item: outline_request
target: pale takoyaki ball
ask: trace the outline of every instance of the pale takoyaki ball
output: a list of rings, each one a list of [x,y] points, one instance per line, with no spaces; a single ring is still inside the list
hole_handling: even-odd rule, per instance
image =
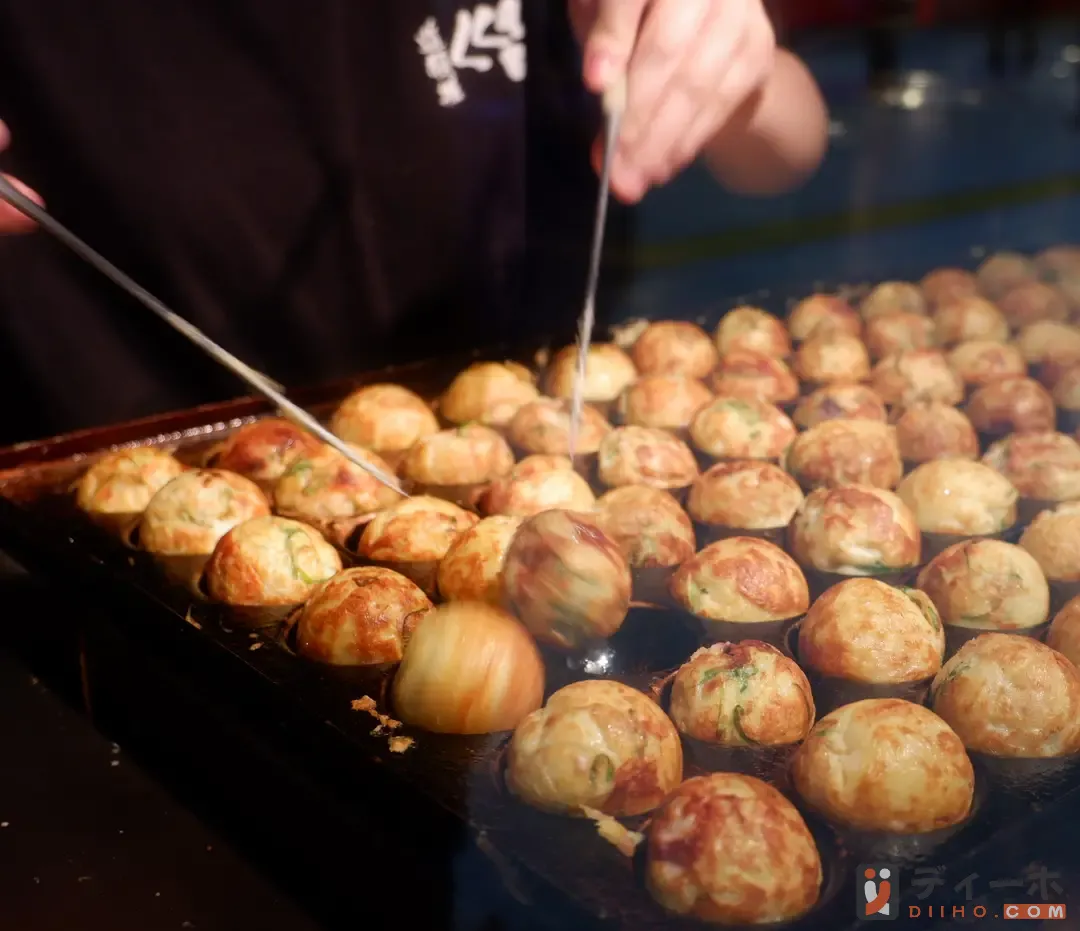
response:
[[[832,488],[819,488],[809,494],[796,514],[789,531],[789,550],[801,566],[851,576],[867,576],[911,568],[918,564],[921,550],[921,534],[914,516],[898,496],[884,489],[861,485],[844,485]]]
[[[629,686],[611,680],[589,680],[572,683],[556,691],[542,708],[531,713],[516,727],[507,753],[506,780],[510,791],[531,806],[557,814],[580,815],[585,807],[618,817],[637,815],[653,810],[682,781],[682,747],[675,727],[656,702]]]
[[[406,454],[401,470],[404,477],[421,485],[432,486],[469,485],[487,483],[508,474],[514,465],[514,456],[506,440],[495,430],[477,423],[473,423],[435,433],[419,440]]]
[[[641,375],[677,375],[693,379],[704,379],[715,369],[719,359],[719,354],[713,341],[703,329],[694,323],[679,321],[658,321],[648,325],[635,342],[631,351],[631,358]]]
[[[956,408],[939,402],[925,402],[906,408],[895,423],[895,431],[902,458],[908,462],[921,463],[943,458],[955,458],[976,459],[979,453],[979,441],[974,427],[964,413]]]
[[[965,341],[976,340],[1007,342],[1010,335],[1009,325],[1003,313],[991,301],[976,295],[956,298],[937,307],[933,314],[938,342],[945,346],[952,346]]]
[[[1018,492],[1008,479],[987,465],[964,458],[945,458],[923,463],[906,476],[897,487],[896,493],[911,510],[922,532],[975,536],[998,533],[1012,527],[1016,522]]]
[[[821,423],[798,435],[788,449],[785,464],[788,471],[805,487],[851,483],[872,485],[883,488],[893,488],[903,475],[903,467],[894,427],[878,421],[862,420],[829,420]]]
[[[184,471],[161,487],[152,497],[144,510],[139,526],[139,546],[146,551],[161,556],[184,555],[209,555],[223,536],[238,523],[270,514],[270,507],[265,495],[252,481],[234,473],[213,469]]]
[[[751,537],[730,537],[711,544],[683,563],[671,578],[670,593],[685,610],[700,618],[737,623],[753,623],[786,620],[804,614],[810,603],[807,582],[796,562],[780,548],[762,539]]]
[[[966,414],[978,432],[993,435],[1053,431],[1056,423],[1056,410],[1051,395],[1033,378],[1017,376],[1003,379],[983,385],[971,396],[966,407]]]
[[[941,268],[930,272],[921,280],[920,285],[927,303],[932,307],[950,300],[978,294],[978,285],[974,275],[966,270],[955,268]]]
[[[873,318],[867,323],[864,338],[866,348],[875,361],[900,352],[933,348],[936,344],[935,328],[934,321],[928,316],[916,313],[896,312],[879,315]]]
[[[339,666],[364,666],[400,662],[412,632],[432,607],[430,600],[418,586],[403,575],[385,568],[365,566],[346,569],[322,584],[308,599],[296,620],[296,647],[299,654],[311,660]]]
[[[722,357],[718,368],[712,377],[712,389],[719,395],[762,400],[770,403],[779,404],[794,401],[799,395],[799,385],[796,377],[784,362],[766,355],[746,350],[736,350]]]
[[[1080,356],[1080,327],[1052,320],[1044,320],[1026,326],[1016,335],[1015,344],[1029,365],[1040,365],[1052,358],[1064,353],[1070,353]]]
[[[525,521],[516,533],[505,558],[502,580],[506,604],[538,640],[563,649],[575,649],[591,641],[608,637],[620,628],[630,607],[631,574],[628,562],[618,544],[602,530],[597,515],[559,510],[544,511]]]
[[[646,883],[652,897],[668,911],[718,925],[768,925],[795,919],[810,910],[818,900],[822,878],[821,858],[812,836],[796,807],[775,788],[751,776],[734,773],[715,773],[686,780],[651,819],[647,838]]]
[[[690,424],[689,433],[692,442],[698,450],[717,458],[778,459],[796,437],[796,429],[790,418],[774,405],[764,400],[729,396],[725,395],[717,398],[697,413]]]
[[[1080,246],[1073,244],[1062,244],[1047,248],[1035,256],[1034,262],[1039,273],[1045,280],[1052,281],[1062,277],[1073,277],[1080,274]]]
[[[608,488],[642,484],[663,490],[687,488],[699,475],[696,458],[686,443],[664,430],[634,426],[613,428],[602,440],[598,454],[598,478]]]
[[[1080,366],[1075,366],[1062,373],[1052,391],[1052,397],[1057,408],[1067,411],[1074,412],[1080,410]]]
[[[393,565],[440,561],[457,538],[480,520],[477,516],[450,502],[436,497],[415,495],[378,512],[365,527],[358,545],[358,554],[368,561]]]
[[[413,392],[395,384],[376,384],[361,388],[348,396],[333,415],[330,424],[331,431],[343,440],[383,455],[402,453],[414,445],[418,440],[439,430],[439,423],[429,404]]]
[[[529,454],[568,455],[571,412],[571,401],[551,398],[541,398],[522,407],[511,421],[509,435],[511,442],[521,450]],[[592,407],[584,406],[581,412],[575,452],[579,454],[591,454],[598,450],[603,436],[612,428],[606,419]]]
[[[1027,373],[1027,363],[1020,351],[1014,345],[986,340],[973,340],[959,343],[947,355],[948,363],[966,385],[980,386],[1005,377],[1022,376]]]
[[[800,667],[776,647],[762,642],[748,640],[737,643],[719,643],[697,650],[675,675],[671,689],[670,716],[680,732],[698,740],[730,747],[791,745],[803,739],[814,724],[815,708],[810,685]]]
[[[863,578],[845,581],[833,586],[817,599],[800,624],[798,642],[799,661],[824,676],[868,684],[896,684],[917,682],[934,677],[941,667],[945,650],[944,630],[934,605],[925,594],[914,589],[898,589],[876,580]]]
[[[841,382],[858,382],[867,378],[870,371],[870,360],[866,347],[858,337],[836,333],[827,333],[814,336],[800,344],[794,358],[793,371],[804,383],[823,384]]]
[[[932,709],[951,726],[970,750],[995,756],[1021,758],[1051,758],[1072,754],[1080,750],[1080,672],[1066,657],[1031,637],[1000,633],[985,633],[967,642],[949,659],[935,679],[930,692]]]
[[[1029,629],[1046,622],[1049,611],[1049,590],[1046,578],[1034,558],[1018,546],[996,540],[968,540],[953,545],[940,553],[920,571],[916,584],[935,604],[944,623],[954,627],[982,629],[1015,630]]]
[[[78,508],[93,518],[107,519],[112,516],[141,514],[158,491],[184,471],[184,467],[172,454],[150,447],[137,447],[108,453],[93,463],[81,477],[76,487],[75,501]]]
[[[1075,666],[1080,666],[1080,595],[1068,601],[1055,616],[1047,633],[1046,644],[1070,660]]]
[[[864,320],[868,321],[877,316],[896,312],[924,314],[928,311],[926,300],[919,286],[910,282],[890,281],[875,286],[861,301],[859,309]]]
[[[613,343],[594,343],[589,348],[586,360],[585,377],[583,383],[583,397],[586,402],[601,403],[614,401],[639,376],[634,363],[626,352]],[[547,377],[547,393],[554,397],[568,399],[572,397],[578,362],[577,346],[568,346],[558,351],[551,361]]]
[[[1000,308],[1009,325],[1016,329],[1041,321],[1066,321],[1070,313],[1068,303],[1062,293],[1051,285],[1038,281],[1031,281],[1016,286],[1002,295],[998,302]]]
[[[568,457],[530,456],[516,464],[509,474],[493,481],[481,501],[483,512],[492,515],[506,515],[524,518],[552,508],[568,508],[574,510],[591,510],[595,503],[595,497],[587,481],[575,471]]]
[[[788,331],[794,341],[800,342],[820,333],[839,332],[859,337],[863,327],[862,320],[857,311],[844,299],[836,295],[822,294],[814,294],[800,301],[790,311],[787,322]]]
[[[279,514],[319,525],[366,515],[380,510],[401,500],[401,496],[329,446],[324,446],[312,455],[295,460],[275,484],[273,492],[274,509]],[[377,455],[350,443],[353,452],[363,460],[389,474],[394,474],[389,465]]]
[[[261,516],[239,523],[220,539],[206,567],[204,576],[207,592],[214,601],[236,606],[274,606],[299,604],[305,601],[316,586],[342,569],[341,559],[336,549],[315,529],[298,521],[276,516]]]
[[[1038,363],[1036,379],[1048,390],[1052,392],[1061,378],[1071,369],[1080,365],[1080,345],[1075,346],[1064,346],[1057,349],[1053,349]]]
[[[796,425],[805,430],[827,420],[874,420],[886,423],[888,417],[886,406],[874,390],[864,384],[845,384],[839,383],[820,387],[799,401],[792,418]]]
[[[783,470],[773,463],[751,460],[732,460],[715,464],[702,474],[692,487],[688,499],[688,510],[692,518],[704,524],[746,530],[761,530],[782,528],[788,525],[803,500],[803,494],[797,482]]]
[[[439,408],[446,420],[454,424],[476,423],[491,427],[506,427],[521,406],[539,397],[539,392],[528,369],[516,363],[477,362],[459,373],[440,399]]]
[[[945,354],[936,350],[916,350],[898,354],[882,360],[875,365],[871,375],[871,385],[887,404],[902,407],[922,402],[936,401],[946,404],[958,404],[964,399],[964,387],[960,378],[949,365]]]
[[[1080,502],[1069,502],[1059,505],[1054,509],[1041,512],[1026,528],[1019,542],[1020,546],[1033,556],[1049,580],[1057,582],[1071,582],[1080,581]]]
[[[713,399],[713,394],[701,381],[677,375],[647,375],[640,378],[627,388],[619,399],[618,412],[624,424],[660,429],[679,430],[687,427],[696,413]]]
[[[961,740],[946,721],[925,707],[904,700],[868,699],[844,705],[819,720],[793,758],[792,777],[796,790],[808,803],[832,821],[867,831],[913,834],[930,833],[962,822],[970,814],[974,793],[974,769]]]
[[[678,566],[693,555],[696,548],[694,529],[689,517],[671,494],[643,485],[630,485],[614,489],[601,496],[596,503],[596,520],[605,533],[619,546],[632,569]]]
[[[485,602],[496,606],[502,603],[501,575],[509,545],[522,522],[521,518],[500,515],[485,518],[455,538],[439,563],[437,580],[439,594],[447,601]]]
[[[765,310],[749,306],[741,306],[724,313],[715,331],[715,342],[721,356],[737,351],[750,351],[781,359],[785,358],[791,354],[790,337],[782,321]]]
[[[998,252],[985,259],[976,270],[976,281],[982,294],[991,300],[997,301],[1009,291],[1016,287],[1037,279],[1038,271],[1031,259],[1016,252]]]
[[[206,465],[238,473],[254,481],[266,491],[271,491],[275,483],[299,459],[308,458],[321,450],[323,445],[314,435],[286,420],[279,418],[265,418],[241,427],[228,437],[212,456]]]
[[[1006,477],[1022,496],[1034,499],[1050,501],[1063,501],[1080,499],[1080,444],[1068,435],[1052,432],[1012,434],[992,444],[984,455],[982,461]]]

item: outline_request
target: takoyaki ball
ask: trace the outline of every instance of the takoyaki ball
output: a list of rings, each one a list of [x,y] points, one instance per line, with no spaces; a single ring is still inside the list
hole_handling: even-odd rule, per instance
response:
[[[874,420],[886,423],[888,416],[884,401],[867,385],[838,383],[823,386],[800,399],[792,418],[799,428],[808,429],[822,422],[830,420]]]
[[[206,591],[214,601],[235,606],[278,606],[299,604],[305,602],[316,586],[342,569],[341,559],[336,549],[315,529],[298,521],[276,516],[261,516],[237,524],[219,540],[205,570]]]
[[[809,606],[809,594],[806,580],[795,561],[776,545],[755,537],[731,537],[711,544],[683,563],[672,577],[670,589],[675,600],[690,614],[710,620],[740,623],[755,623],[788,620],[805,612]]]
[[[904,472],[894,427],[878,421],[862,420],[829,420],[821,423],[798,435],[788,450],[785,464],[788,471],[805,487],[851,483],[866,484],[886,488],[894,487]]]
[[[934,306],[956,299],[978,294],[978,285],[974,275],[966,270],[955,268],[940,268],[929,273],[921,280],[920,285],[924,296],[929,305]]]
[[[914,516],[898,496],[881,488],[859,485],[844,485],[834,488],[819,488],[809,494],[796,514],[789,531],[789,550],[801,566],[823,571],[852,576],[867,576],[912,568],[918,564],[921,551],[921,534]]]
[[[902,407],[926,401],[938,401],[945,404],[958,404],[964,399],[964,387],[960,378],[949,365],[944,353],[936,350],[916,350],[898,354],[882,360],[876,364],[871,374],[871,385],[887,404]]]
[[[1052,392],[1052,397],[1056,406],[1064,411],[1075,412],[1080,410],[1080,364],[1066,370],[1057,381]]]
[[[347,520],[376,512],[402,499],[400,495],[377,480],[373,476],[329,446],[325,446],[310,456],[296,459],[274,486],[273,499],[276,513],[310,523],[322,528],[333,522]],[[351,449],[363,460],[389,474],[394,470],[376,454],[350,444]]]
[[[628,562],[618,544],[602,530],[597,516],[562,510],[544,511],[525,521],[516,534],[506,555],[503,572],[503,591],[509,608],[538,640],[563,649],[576,649],[591,641],[609,637],[620,628],[630,607],[631,574]]]
[[[975,429],[965,414],[952,406],[936,402],[928,402],[914,405],[905,409],[895,424],[895,431],[902,458],[908,463],[921,463],[944,458],[977,459],[979,452],[979,443]]]
[[[968,540],[953,545],[944,550],[920,571],[916,585],[932,599],[944,623],[953,627],[1004,630],[1028,629],[1045,623],[1049,610],[1049,590],[1046,579],[1034,558],[1018,546],[996,540]]]
[[[841,382],[856,382],[866,379],[870,372],[870,359],[866,348],[859,338],[845,334],[827,333],[814,336],[802,343],[796,352],[793,365],[794,372],[802,381],[813,384],[823,384]]]
[[[402,465],[402,472],[405,477],[421,485],[433,486],[479,485],[490,482],[508,474],[514,465],[514,456],[506,440],[496,430],[476,423],[466,425],[437,432],[421,439],[408,451]]]
[[[605,533],[618,545],[629,564],[633,569],[678,566],[695,553],[696,543],[693,526],[687,514],[669,493],[644,485],[629,485],[614,489],[601,496],[596,503],[596,520]]]
[[[516,727],[507,752],[506,781],[511,792],[533,807],[559,814],[580,815],[586,807],[620,818],[652,811],[682,780],[683,765],[681,744],[674,726],[655,701],[631,687],[609,680],[589,680],[572,683],[556,691],[542,708],[531,713]]]
[[[759,641],[748,640],[737,643],[718,643],[697,650],[675,675],[671,689],[670,716],[680,732],[698,740],[730,747],[791,745],[803,739],[814,723],[815,708],[810,685],[800,667],[776,647]]]
[[[448,422],[455,424],[475,423],[491,427],[506,427],[521,406],[537,398],[539,393],[530,372],[522,366],[513,363],[477,362],[458,374],[439,401],[439,409]]]
[[[1076,666],[1080,666],[1080,595],[1068,601],[1055,616],[1047,633],[1046,642],[1048,646],[1065,656]]]
[[[296,620],[296,647],[299,654],[311,660],[341,666],[365,666],[400,662],[412,632],[432,607],[432,603],[418,586],[403,575],[385,568],[366,566],[346,569],[322,584],[307,601]]]
[[[976,279],[980,292],[991,300],[997,301],[1013,288],[1035,280],[1038,275],[1037,269],[1032,261],[1025,256],[1014,252],[1000,252],[985,258],[976,271]]]
[[[150,447],[137,447],[108,453],[92,464],[77,482],[75,498],[76,506],[92,519],[118,531],[124,530],[143,513],[153,496],[164,486],[185,471],[183,466],[172,454]]]
[[[873,579],[862,578],[844,581],[830,588],[816,600],[799,626],[798,653],[800,662],[824,676],[860,683],[877,685],[913,683],[931,678],[941,669],[945,651],[944,630],[934,604],[923,592],[913,589],[898,589]]]
[[[331,431],[345,441],[374,451],[381,456],[391,456],[405,452],[420,439],[439,430],[439,423],[429,404],[413,392],[395,384],[376,384],[359,389],[348,396],[337,409],[330,422]]]
[[[797,482],[786,472],[773,463],[751,460],[732,460],[715,464],[702,474],[691,488],[688,500],[688,511],[693,518],[703,524],[746,530],[765,530],[787,527],[803,499],[803,494]]]
[[[570,401],[551,398],[541,398],[523,406],[511,421],[509,435],[511,442],[526,454],[567,455],[569,451]],[[593,408],[585,405],[581,412],[575,452],[579,454],[595,453],[599,448],[602,438],[612,428],[607,420]]]
[[[696,458],[686,443],[664,430],[633,426],[613,428],[602,440],[598,454],[598,478],[608,488],[642,484],[663,490],[687,488],[699,475]]]
[[[717,395],[740,397],[780,404],[795,400],[799,393],[798,380],[784,362],[766,355],[746,350],[739,350],[722,357],[719,366],[712,379],[712,386]]]
[[[209,555],[223,536],[236,525],[253,518],[270,515],[270,507],[265,495],[252,481],[234,473],[215,469],[197,469],[183,472],[162,486],[148,502],[139,524],[139,546],[146,551],[161,556],[186,555]]]
[[[999,380],[982,386],[972,394],[966,407],[966,413],[976,430],[987,435],[1054,431],[1056,423],[1056,411],[1052,396],[1036,380],[1026,377],[1017,376]]]
[[[1080,327],[1052,320],[1043,320],[1026,326],[1016,335],[1015,344],[1029,365],[1040,365],[1047,361],[1066,353],[1080,356]]]
[[[215,452],[208,464],[213,467],[235,472],[249,478],[269,493],[279,478],[298,460],[310,457],[320,451],[323,445],[314,435],[283,418],[265,418],[241,427],[228,437]]]
[[[972,340],[958,344],[947,354],[948,363],[966,385],[979,386],[1006,377],[1027,375],[1027,364],[1021,352],[1012,344],[983,340]]]
[[[1069,315],[1069,306],[1062,293],[1052,286],[1040,281],[1030,281],[1012,288],[997,301],[1001,311],[1011,327],[1018,329],[1039,321],[1066,321]]]
[[[919,286],[909,282],[889,281],[877,285],[864,297],[860,304],[860,312],[864,320],[868,321],[877,316],[897,312],[923,314],[927,312],[926,300]]]
[[[1062,244],[1047,248],[1035,256],[1034,262],[1037,269],[1045,280],[1052,281],[1062,277],[1073,277],[1080,274],[1080,246],[1072,244]]]
[[[677,430],[686,428],[696,413],[713,399],[713,394],[701,381],[677,375],[647,375],[640,378],[625,390],[619,400],[618,411],[620,417],[625,424],[652,428]]]
[[[751,776],[734,773],[715,773],[686,780],[668,799],[651,820],[647,837],[646,883],[652,897],[667,911],[718,925],[766,925],[794,920],[810,910],[818,900],[822,879],[821,859],[812,836],[794,805],[771,785]]]
[[[715,368],[719,359],[719,354],[713,341],[703,329],[694,323],[679,321],[658,321],[648,325],[635,342],[631,351],[631,358],[641,375],[675,375],[693,379],[705,379]]]
[[[1017,515],[1017,490],[1005,477],[987,465],[964,458],[943,458],[921,464],[902,480],[895,491],[911,510],[922,532],[975,536],[998,533],[1014,526]]]
[[[808,803],[831,820],[860,830],[909,834],[928,833],[958,824],[969,816],[974,796],[974,770],[962,741],[944,720],[923,706],[896,698],[863,700],[842,706],[819,720],[797,752],[791,770],[796,790]]]
[[[1004,475],[1021,495],[1033,499],[1048,501],[1063,501],[1080,499],[1080,445],[1071,437],[1060,433],[1044,432],[1011,435],[992,444],[983,457],[982,462]]]
[[[1007,342],[1010,334],[1009,325],[1003,313],[990,301],[975,294],[938,305],[933,315],[938,342],[945,346],[952,346],[965,341],[976,340]]]
[[[639,376],[634,363],[626,352],[613,343],[594,343],[589,347],[583,384],[583,397],[586,402],[601,403],[614,401]],[[550,363],[547,379],[547,392],[554,397],[568,399],[572,397],[577,368],[577,346],[568,346],[558,351]]]
[[[1033,556],[1049,580],[1056,582],[1071,582],[1080,581],[1080,502],[1066,502],[1051,510],[1044,511],[1037,515],[1025,530],[1019,542],[1020,546]]]
[[[878,360],[900,352],[933,348],[936,344],[935,325],[931,318],[922,314],[901,312],[893,312],[874,317],[867,323],[864,338],[866,347],[873,359]]]
[[[481,504],[483,512],[492,515],[505,515],[524,518],[552,508],[566,508],[574,510],[591,510],[595,503],[595,497],[587,481],[573,469],[571,461],[567,457],[533,456],[521,460],[507,475],[493,481],[482,498]]]
[[[1038,362],[1037,378],[1051,393],[1066,372],[1075,367],[1080,365],[1080,345],[1074,346],[1064,346],[1056,350],[1052,350]]]
[[[791,354],[791,342],[787,331],[782,321],[766,311],[755,307],[741,306],[724,313],[715,331],[715,342],[721,356],[737,351],[750,351],[781,359]]]
[[[1000,633],[985,633],[965,643],[942,668],[931,688],[932,708],[951,726],[969,750],[1002,757],[1025,758],[1051,758],[1072,754],[1080,750],[1080,672],[1067,658],[1034,638]]]
[[[862,319],[846,300],[836,295],[816,294],[802,300],[795,305],[788,316],[787,326],[792,339],[796,341],[802,341],[820,333],[837,332],[858,336],[862,333]]]
[[[439,563],[437,581],[439,594],[447,601],[485,602],[496,606],[502,603],[501,575],[509,545],[522,522],[521,518],[498,515],[485,518],[456,537]]]
[[[764,400],[727,396],[720,396],[699,411],[691,422],[689,432],[692,443],[697,449],[716,458],[776,459],[780,457],[796,436],[796,429],[790,418],[774,405]]]

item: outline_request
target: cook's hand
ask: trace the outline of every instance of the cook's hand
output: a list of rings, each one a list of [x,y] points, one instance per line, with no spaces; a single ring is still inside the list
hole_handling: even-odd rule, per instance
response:
[[[34,228],[35,224],[23,214],[5,202],[0,201],[0,235],[21,232]],[[10,141],[10,134],[5,125],[0,121],[0,151],[4,150]],[[22,192],[40,202],[40,197],[16,179],[8,177]]]
[[[697,157],[732,122],[753,123],[752,98],[761,98],[778,60],[775,36],[761,0],[570,0],[571,19],[584,48],[584,78],[588,89],[601,94],[621,74],[627,79],[627,103],[612,171],[612,188],[619,198],[634,203],[652,186],[665,183]],[[812,79],[804,71],[798,82],[808,83],[821,110]],[[786,76],[783,81],[788,99],[791,95]]]

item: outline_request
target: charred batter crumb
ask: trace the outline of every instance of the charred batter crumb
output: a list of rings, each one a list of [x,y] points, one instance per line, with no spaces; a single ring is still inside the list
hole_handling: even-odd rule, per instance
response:
[[[645,838],[643,834],[628,829],[614,818],[590,807],[583,806],[581,810],[584,815],[596,824],[597,832],[601,838],[613,846],[623,855],[632,858],[638,846]]]
[[[415,744],[413,738],[401,736],[390,737],[389,744],[389,748],[392,753],[404,753]]]
[[[397,730],[403,723],[379,712],[375,700],[366,695],[351,702],[352,710],[366,712],[379,722],[378,727],[371,733],[376,734],[381,733],[383,729],[390,730]]]
[[[189,624],[197,629],[202,629],[201,623],[196,620],[192,615],[190,607],[185,615],[184,620]]]
[[[264,644],[260,641],[251,644],[249,648],[250,651],[256,651],[263,648]]]

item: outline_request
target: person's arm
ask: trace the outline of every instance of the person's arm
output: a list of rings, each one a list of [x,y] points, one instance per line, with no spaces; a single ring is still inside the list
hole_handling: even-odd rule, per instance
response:
[[[23,232],[34,228],[35,224],[19,211],[5,202],[0,200],[0,235]],[[4,123],[0,121],[0,152],[7,148],[11,137]],[[24,193],[40,202],[39,196],[16,179],[5,176]]]

